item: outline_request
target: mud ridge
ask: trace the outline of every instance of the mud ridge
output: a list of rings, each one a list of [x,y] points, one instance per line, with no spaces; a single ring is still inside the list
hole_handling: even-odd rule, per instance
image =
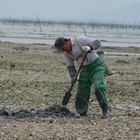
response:
[[[66,107],[62,107],[59,105],[53,105],[49,107],[44,109],[33,109],[27,110],[29,109],[23,109],[18,111],[14,111],[9,108],[7,108],[5,107],[0,110],[0,116],[6,116],[20,118],[24,118],[34,116],[43,117],[48,116],[52,116],[67,117],[73,117],[76,115],[73,112],[69,111]]]

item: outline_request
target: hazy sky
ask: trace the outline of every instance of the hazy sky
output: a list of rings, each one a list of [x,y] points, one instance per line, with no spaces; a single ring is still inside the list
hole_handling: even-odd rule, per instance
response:
[[[100,17],[100,19],[104,19],[105,17],[102,18],[102,13],[108,12],[106,15],[108,15],[109,12],[111,13],[112,12],[113,14],[113,10],[118,10],[118,11],[125,6],[130,4],[134,2],[140,2],[140,0],[70,0],[72,1],[68,0],[0,0],[0,18],[8,18],[12,17],[17,18],[36,18],[38,14],[39,18],[52,19],[58,20],[60,19],[64,20],[65,19],[83,19],[87,20],[89,17],[91,21],[92,18],[98,19],[98,14]],[[106,19],[110,19],[113,17],[118,20],[119,19],[119,15],[113,15],[115,16],[110,15],[112,16],[106,17]],[[123,18],[120,18],[122,19],[127,16],[125,14]],[[139,17],[134,18],[136,19],[140,19]],[[130,9],[130,14],[132,13]],[[137,12],[140,13],[140,11]],[[133,15],[136,16],[136,15],[137,14]],[[118,3],[113,3],[116,2]],[[115,12],[118,13],[117,11]]]
[[[140,0],[116,0],[114,1],[118,1],[126,3],[131,3],[137,1],[139,1],[140,3]]]
[[[116,0],[114,1],[118,1],[126,3],[131,3],[136,1],[140,2],[140,0]]]

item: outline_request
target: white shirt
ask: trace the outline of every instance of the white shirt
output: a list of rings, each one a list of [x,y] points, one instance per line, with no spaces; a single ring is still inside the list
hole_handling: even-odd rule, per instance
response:
[[[86,53],[82,52],[82,48],[83,46],[87,46],[92,43],[92,42],[96,40],[97,39],[93,39],[85,36],[79,36],[74,39],[70,39],[72,46],[72,51],[70,53],[66,52],[64,52],[64,54],[66,61],[67,66],[71,66],[74,65],[74,61],[76,61],[78,65],[80,65],[82,61],[85,54]],[[99,57],[95,50],[94,51],[94,47],[92,51],[93,52],[88,53],[86,58],[83,64],[84,65],[90,64],[92,62]],[[76,38],[76,42],[75,40]]]

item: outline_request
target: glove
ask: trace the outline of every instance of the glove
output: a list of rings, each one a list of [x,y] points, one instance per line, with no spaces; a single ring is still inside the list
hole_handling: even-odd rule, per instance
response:
[[[89,46],[83,46],[82,49],[82,51],[86,52],[90,52],[91,51],[91,47]]]
[[[77,80],[77,77],[76,79],[74,75],[71,79],[71,84],[75,84]]]

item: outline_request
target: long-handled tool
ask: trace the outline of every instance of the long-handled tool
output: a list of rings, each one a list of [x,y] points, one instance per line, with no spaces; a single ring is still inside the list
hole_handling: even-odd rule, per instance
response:
[[[70,100],[71,94],[72,96],[71,92],[73,88],[74,84],[71,84],[70,88],[69,88],[68,92],[66,92],[63,98],[62,103],[63,106],[67,105],[69,100]],[[85,53],[87,54],[85,54],[83,59],[76,74],[75,77],[76,78],[77,78],[80,71],[86,58],[88,52]]]

